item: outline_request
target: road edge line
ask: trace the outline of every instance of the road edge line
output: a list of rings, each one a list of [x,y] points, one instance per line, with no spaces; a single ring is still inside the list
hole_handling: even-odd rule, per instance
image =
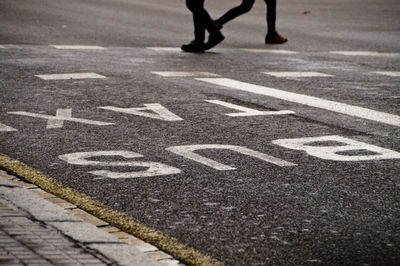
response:
[[[40,171],[35,169],[24,163],[10,157],[0,152],[0,166],[10,173],[28,181],[46,191],[73,204],[98,218],[103,220],[125,232],[130,234],[151,244],[168,253],[174,257],[189,265],[226,265],[210,256],[204,254],[172,237],[167,235],[161,231],[151,228],[137,220],[124,214],[111,209],[99,201],[93,199],[87,195],[76,190],[65,186],[55,179],[46,175]]]

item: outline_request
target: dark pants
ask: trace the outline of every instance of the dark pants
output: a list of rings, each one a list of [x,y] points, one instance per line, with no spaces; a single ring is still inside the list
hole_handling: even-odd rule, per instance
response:
[[[216,22],[222,25],[239,16],[250,11],[254,4],[255,0],[242,0],[242,3],[238,6],[235,7],[231,9],[223,15],[223,16],[216,20]],[[271,34],[275,32],[276,12],[276,0],[265,0],[265,1],[267,5],[267,12],[266,17],[268,28],[268,33],[272,33]]]
[[[209,14],[204,8],[204,0],[186,0],[186,4],[188,8],[192,13],[193,14],[194,30],[195,40],[198,42],[203,43],[205,39],[205,30],[207,30],[208,31],[210,35],[216,34],[220,31],[215,27],[214,23]]]

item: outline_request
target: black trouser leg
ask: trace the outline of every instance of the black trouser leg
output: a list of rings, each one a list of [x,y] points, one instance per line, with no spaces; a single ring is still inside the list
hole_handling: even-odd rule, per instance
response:
[[[222,25],[239,16],[245,13],[250,11],[255,1],[256,0],[243,0],[241,4],[231,9],[218,19],[216,21],[218,24]]]
[[[193,14],[194,28],[195,40],[200,42],[204,42],[205,36],[205,28],[211,35],[219,32],[217,28],[215,26],[213,22],[213,21],[208,13],[204,8],[204,0],[186,0],[186,4],[188,8]]]
[[[267,5],[267,13],[266,17],[268,28],[268,34],[272,34],[275,32],[276,28],[276,0],[265,0],[265,1]]]

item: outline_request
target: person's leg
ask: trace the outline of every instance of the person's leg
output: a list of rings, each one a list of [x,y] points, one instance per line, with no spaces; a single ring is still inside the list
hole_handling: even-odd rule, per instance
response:
[[[205,50],[205,46],[204,42],[205,38],[205,30],[206,30],[203,22],[202,19],[201,9],[203,9],[204,1],[205,0],[186,0],[186,4],[187,8],[191,11],[193,15],[194,33],[194,40],[188,44],[185,44],[181,46],[181,50],[188,52],[204,52]]]
[[[221,28],[224,24],[245,13],[249,12],[253,6],[255,0],[242,0],[242,2],[240,5],[233,8],[228,11],[215,21],[215,24]]]
[[[193,16],[194,30],[195,40],[200,43],[204,43],[205,37],[205,26],[202,18],[203,14],[202,10],[204,10],[204,0],[186,0],[186,4],[189,10],[192,12]]]
[[[276,0],[264,0],[267,5],[267,12],[266,16],[268,31],[265,39],[265,43],[274,44],[278,44],[282,43],[287,42],[287,39],[281,36],[276,30]]]

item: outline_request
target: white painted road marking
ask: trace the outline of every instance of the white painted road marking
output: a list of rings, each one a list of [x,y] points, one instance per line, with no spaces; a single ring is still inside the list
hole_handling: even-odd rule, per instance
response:
[[[60,155],[58,158],[70,164],[88,166],[97,166],[106,167],[110,166],[119,167],[123,166],[128,167],[144,167],[148,168],[148,170],[128,172],[114,172],[107,170],[97,170],[88,172],[88,173],[106,178],[111,178],[115,179],[124,178],[130,178],[149,177],[167,175],[182,173],[180,169],[171,166],[156,162],[140,161],[106,161],[88,160],[88,158],[94,157],[113,156],[111,157],[120,156],[127,159],[142,158],[141,154],[129,151],[95,151],[91,152],[82,152]]]
[[[79,79],[104,79],[107,77],[94,73],[67,73],[63,74],[52,74],[38,75],[34,75],[44,80],[60,80]]]
[[[243,147],[239,146],[232,145],[212,144],[205,144],[201,145],[195,145],[173,146],[166,149],[166,150],[197,162],[218,170],[222,171],[231,170],[235,170],[236,168],[226,165],[225,165],[213,160],[197,154],[193,152],[197,150],[210,149],[224,149],[237,152],[241,154],[256,158],[261,160],[267,162],[280,166],[297,166],[297,165],[269,155]]]
[[[6,132],[17,131],[17,129],[10,127],[4,124],[0,123],[0,132]]]
[[[148,47],[146,48],[152,50],[156,51],[169,52],[180,52],[181,50],[180,48],[176,47]]]
[[[0,45],[0,49],[3,48],[3,49],[6,48],[2,45]]]
[[[220,77],[220,75],[208,72],[150,72],[164,77]]]
[[[117,112],[131,114],[150,118],[167,121],[182,121],[183,119],[171,112],[160,104],[156,103],[151,103],[153,104],[143,104],[147,107],[141,108],[122,108],[111,106],[98,107],[98,108]],[[150,111],[154,113],[145,112]]]
[[[249,92],[257,94],[276,98],[287,101],[323,109],[347,115],[370,120],[395,126],[400,128],[400,116],[351,105],[310,96],[262,86],[238,81],[226,78],[195,78],[197,80],[221,86],[230,89]]]
[[[376,73],[376,74],[389,76],[394,77],[400,77],[400,71],[379,71],[374,73]]]
[[[373,145],[354,140],[340,136],[334,135],[329,136],[288,139],[281,139],[271,142],[280,146],[295,150],[302,150],[313,156],[326,160],[341,161],[362,161],[371,160],[394,159],[400,159],[400,153]],[[376,154],[360,155],[346,155],[345,152],[361,152],[364,151],[369,151]],[[334,146],[328,143],[337,142],[339,144]],[[311,143],[321,143],[317,146],[312,146]],[[324,147],[322,143],[327,143]]]
[[[261,111],[254,109],[249,108],[233,104],[217,100],[204,100],[207,102],[220,105],[229,108],[241,111],[240,113],[227,113],[226,116],[237,117],[253,116],[268,115],[279,115],[294,114],[295,112],[289,110],[277,111]]]
[[[276,77],[293,78],[312,77],[332,77],[333,75],[326,74],[318,72],[314,72],[311,71],[307,72],[261,72],[264,74],[271,75]]]
[[[335,54],[339,54],[349,56],[375,56],[392,57],[399,56],[400,54],[398,53],[384,53],[373,51],[332,51],[329,53]]]
[[[64,123],[64,121],[68,121],[86,124],[101,126],[114,125],[114,123],[110,123],[106,122],[92,120],[76,118],[71,117],[71,109],[57,109],[57,111],[56,116],[46,115],[27,112],[20,112],[22,111],[14,112],[7,112],[10,114],[20,115],[25,116],[44,119],[48,120],[46,128],[48,129],[55,128],[62,128]]]
[[[241,50],[253,53],[264,53],[281,54],[297,54],[298,52],[288,50],[272,49],[251,49],[243,48],[245,49],[241,49]]]
[[[89,46],[79,45],[50,45],[50,46],[55,48],[58,49],[78,50],[103,50],[107,49],[105,47],[97,46]]]

